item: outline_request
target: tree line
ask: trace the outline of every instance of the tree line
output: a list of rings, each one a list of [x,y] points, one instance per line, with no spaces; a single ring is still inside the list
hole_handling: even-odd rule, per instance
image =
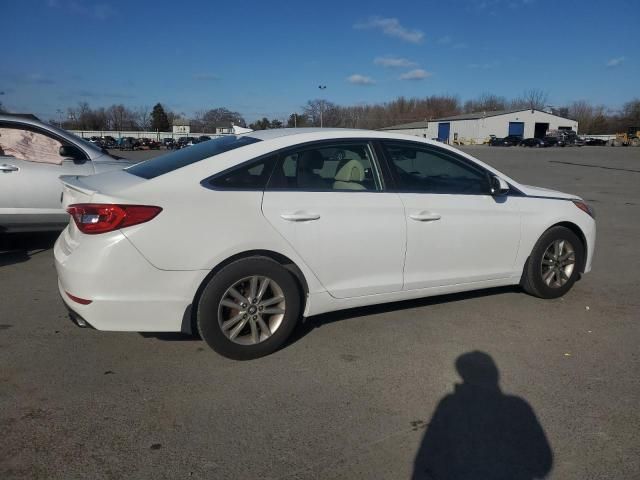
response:
[[[577,120],[581,134],[612,134],[618,132],[626,132],[631,126],[640,130],[640,98],[627,101],[619,111],[613,111],[602,105],[597,105],[584,100],[575,101],[563,106],[549,106],[547,94],[538,90],[531,90],[518,98],[510,100],[502,96],[491,94],[483,94],[474,99],[461,102],[457,96],[445,95],[436,95],[419,98],[410,98],[400,97],[392,101],[378,104],[343,106],[319,99],[309,101],[302,109],[300,113],[292,114],[286,120],[286,127],[295,127],[320,126],[320,114],[322,110],[322,124],[326,127],[337,127],[375,129],[401,124],[430,120],[467,113],[486,112],[499,110],[528,109],[546,110],[556,115]],[[282,121],[264,118],[249,126],[254,129],[271,128],[279,128]]]
[[[563,106],[549,106],[547,92],[533,88],[514,99],[489,93],[481,94],[476,98],[462,101],[456,95],[437,95],[410,98],[400,97],[388,102],[371,104],[341,105],[322,99],[310,100],[296,112],[285,118],[263,118],[249,124],[249,128],[256,130],[291,127],[331,127],[375,129],[401,124],[429,120],[466,113],[525,108],[548,110],[557,115],[577,120],[581,134],[609,134],[626,131],[631,127],[640,128],[640,99],[636,98],[625,103],[619,111],[613,111],[602,105],[594,104],[584,100],[575,101]],[[153,107],[129,107],[122,104],[93,108],[86,102],[80,102],[77,106],[58,111],[59,117],[49,121],[66,129],[83,130],[144,131],[170,131],[175,120],[185,116],[175,112],[158,103]],[[232,124],[244,127],[248,125],[241,114],[223,107],[217,107],[196,112],[189,120],[192,132],[214,132],[216,127],[228,127]]]

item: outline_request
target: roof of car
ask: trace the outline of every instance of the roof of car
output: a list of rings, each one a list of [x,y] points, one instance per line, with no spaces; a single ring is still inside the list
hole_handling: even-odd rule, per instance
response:
[[[339,133],[343,134],[348,132],[354,134],[354,136],[365,136],[370,135],[374,136],[379,135],[379,133],[371,130],[336,128],[281,128],[275,129],[259,130],[242,134],[261,140],[269,140],[287,136],[313,134],[324,134],[330,137],[332,133]]]

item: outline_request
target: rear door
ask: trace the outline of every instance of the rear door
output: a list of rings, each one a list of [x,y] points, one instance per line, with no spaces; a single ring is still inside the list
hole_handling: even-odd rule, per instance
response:
[[[339,298],[394,292],[402,289],[402,268],[404,259],[406,226],[402,204],[397,194],[385,192],[381,175],[370,144],[365,139],[338,143],[319,143],[293,149],[280,155],[263,198],[262,209],[269,222],[296,251],[332,296]]]
[[[63,225],[67,222],[68,217],[61,205],[62,184],[58,178],[63,175],[89,175],[94,173],[94,167],[88,157],[81,159],[64,158],[59,155],[59,147],[63,145],[63,140],[45,131],[28,125],[0,124],[0,225],[14,229],[35,229]]]

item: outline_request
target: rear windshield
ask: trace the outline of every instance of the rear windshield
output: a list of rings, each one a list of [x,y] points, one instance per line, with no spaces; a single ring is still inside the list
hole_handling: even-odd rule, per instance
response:
[[[246,136],[227,135],[215,139],[184,148],[137,164],[126,169],[127,172],[146,179],[150,179],[189,165],[213,156],[248,145],[258,142],[259,139]]]

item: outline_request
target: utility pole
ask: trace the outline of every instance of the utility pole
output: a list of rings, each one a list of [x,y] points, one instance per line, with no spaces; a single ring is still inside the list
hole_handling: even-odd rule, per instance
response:
[[[324,98],[321,98],[320,101],[320,128],[323,128],[323,112],[324,102]],[[318,87],[321,91],[321,92],[327,88],[326,85],[319,85]]]

